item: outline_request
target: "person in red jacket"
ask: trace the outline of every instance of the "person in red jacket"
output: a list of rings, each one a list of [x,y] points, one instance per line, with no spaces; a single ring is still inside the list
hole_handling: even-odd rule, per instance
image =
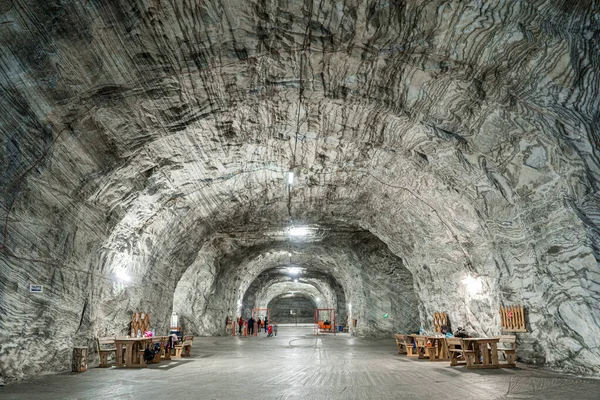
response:
[[[242,329],[244,322],[244,321],[240,315],[238,322],[239,328],[239,334],[241,337],[242,333]]]

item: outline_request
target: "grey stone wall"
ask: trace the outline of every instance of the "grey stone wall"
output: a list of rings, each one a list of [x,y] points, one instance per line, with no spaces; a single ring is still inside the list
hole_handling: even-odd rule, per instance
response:
[[[166,331],[173,306],[181,311],[187,330],[216,335],[227,311],[241,312],[246,291],[258,275],[297,254],[297,262],[331,276],[343,290],[349,319],[358,318],[357,336],[409,330],[421,323],[428,330],[433,311],[447,311],[454,326],[462,325],[482,336],[499,333],[498,306],[519,303],[527,307],[530,332],[521,336],[521,359],[565,371],[591,374],[600,372],[599,239],[599,117],[598,11],[596,2],[518,1],[322,1],[317,8],[312,2],[186,1],[152,3],[118,0],[107,2],[20,1],[19,6],[0,4],[0,222],[0,376],[4,383],[68,369],[72,345],[92,344],[94,336],[125,333],[132,311],[149,311],[158,331]],[[285,234],[291,225],[318,227],[311,237],[302,239]],[[469,277],[480,280],[482,289],[471,293],[463,282]],[[348,231],[367,231],[379,241],[359,240]],[[45,285],[41,296],[27,292],[30,283]],[[288,170],[296,171],[293,185],[286,184]]]

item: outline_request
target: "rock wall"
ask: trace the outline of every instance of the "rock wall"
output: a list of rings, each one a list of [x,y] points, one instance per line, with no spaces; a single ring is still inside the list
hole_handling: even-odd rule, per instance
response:
[[[447,311],[454,326],[462,325],[481,335],[498,333],[498,305],[520,303],[527,308],[530,333],[521,335],[521,360],[579,373],[600,372],[599,332],[599,171],[599,11],[597,2],[547,0],[466,2],[455,0],[392,2],[369,0],[305,2],[116,0],[109,2],[55,2],[30,0],[0,4],[0,217],[0,377],[5,382],[68,369],[71,346],[92,343],[96,335],[125,333],[132,311],[149,311],[159,331],[165,331],[173,308],[180,310],[188,330],[215,335],[229,310],[240,313],[246,291],[263,271],[290,264],[289,252],[312,271],[328,275],[342,287],[349,319],[358,318],[357,335],[410,330],[419,322],[428,328],[433,311]],[[291,226],[315,228],[307,238],[289,236]],[[468,277],[481,280],[481,291],[471,293],[463,282]],[[378,240],[362,240],[348,231],[366,231]],[[45,285],[43,294],[27,292],[30,283]],[[295,172],[293,185],[286,184],[289,170]]]

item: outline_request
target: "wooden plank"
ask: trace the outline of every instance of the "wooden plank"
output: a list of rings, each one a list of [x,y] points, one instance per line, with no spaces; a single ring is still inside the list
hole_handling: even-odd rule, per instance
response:
[[[502,327],[503,331],[508,332],[527,332],[525,320],[525,311],[523,305],[513,305],[509,306],[500,306],[499,313],[500,311],[500,320]]]

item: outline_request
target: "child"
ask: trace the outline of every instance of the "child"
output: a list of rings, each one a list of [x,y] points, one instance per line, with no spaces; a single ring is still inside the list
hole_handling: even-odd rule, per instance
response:
[[[273,335],[273,327],[272,325],[268,325],[268,332],[267,337],[272,337]]]

